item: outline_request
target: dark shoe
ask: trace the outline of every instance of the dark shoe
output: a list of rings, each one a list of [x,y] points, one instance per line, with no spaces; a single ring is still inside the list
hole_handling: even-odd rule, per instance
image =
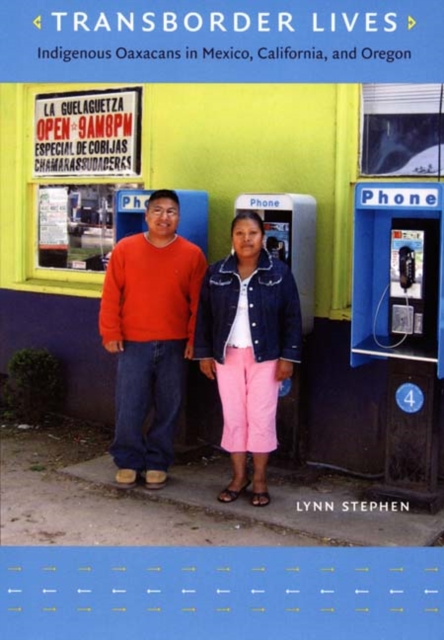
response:
[[[225,503],[229,503],[233,502],[238,499],[239,496],[246,490],[249,485],[251,481],[249,479],[246,484],[238,491],[229,489],[228,487],[221,492],[217,498],[219,502]]]
[[[258,493],[253,493],[251,500],[251,502],[252,506],[257,507],[264,507],[271,503],[271,499],[270,494],[267,492],[260,492]]]

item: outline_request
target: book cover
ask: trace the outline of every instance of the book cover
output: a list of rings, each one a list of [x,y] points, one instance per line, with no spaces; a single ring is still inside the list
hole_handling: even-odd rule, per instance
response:
[[[117,224],[116,193],[137,224],[145,192],[160,185],[209,195],[208,258],[212,262],[230,251],[229,226],[238,194],[309,194],[317,201],[315,315],[323,327],[336,322],[324,343],[311,351],[318,383],[306,390],[313,429],[308,444],[313,465],[372,483],[384,464],[375,397],[380,396],[380,382],[363,367],[349,370],[350,348],[345,339],[353,314],[352,288],[354,187],[358,182],[409,182],[409,199],[417,182],[439,183],[441,174],[444,41],[444,8],[438,0],[364,0],[358,4],[350,0],[240,0],[236,4],[217,0],[93,0],[46,1],[44,6],[7,0],[1,5],[0,78],[0,174],[2,181],[0,220],[0,373],[5,375],[10,350],[35,339],[36,324],[40,339],[64,350],[68,339],[96,353],[94,315]],[[349,639],[416,638],[425,628],[432,639],[442,638],[443,550],[420,531],[431,518],[436,538],[444,529],[443,511],[418,514],[402,496],[396,503],[354,498],[350,492],[333,501],[333,480],[315,490],[275,486],[265,526],[307,531],[320,544],[263,546],[255,545],[132,545],[39,544],[22,546],[3,542],[0,547],[0,615],[6,640],[121,638],[257,638]],[[266,223],[275,257],[291,263],[293,249],[303,261],[305,248],[291,237],[291,222],[272,213]],[[90,382],[84,380],[71,350],[73,376],[82,393],[111,392],[100,378],[106,361],[96,357]],[[399,264],[391,254],[389,233],[382,247],[388,257],[383,279],[398,276]],[[378,232],[378,215],[361,210],[365,237]],[[298,446],[284,414],[281,441],[287,452]],[[338,395],[334,382],[337,359],[351,385]],[[431,444],[435,476],[443,454],[436,438]],[[404,511],[398,529],[389,530],[388,516],[393,510]],[[422,201],[438,220],[442,206],[441,194],[432,202]],[[84,319],[70,333],[61,319],[67,314]],[[423,247],[415,245],[419,288]],[[269,196],[263,211],[281,207]],[[377,251],[361,260],[377,263]],[[208,439],[215,445],[217,433],[209,428]],[[209,403],[201,396],[201,407],[210,414]],[[417,389],[409,387],[410,409]],[[350,521],[349,536],[338,537]],[[2,532],[9,528],[3,512]],[[197,507],[205,510],[205,496]],[[2,489],[7,502],[8,483]]]

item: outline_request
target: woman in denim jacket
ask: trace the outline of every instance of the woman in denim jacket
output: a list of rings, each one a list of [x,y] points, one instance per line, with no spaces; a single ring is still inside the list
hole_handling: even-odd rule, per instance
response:
[[[266,474],[269,455],[277,446],[276,429],[276,413],[279,387],[282,381],[292,376],[294,363],[300,362],[302,333],[299,297],[295,281],[289,267],[281,261],[273,259],[263,246],[265,237],[263,220],[255,211],[242,211],[234,218],[231,226],[232,254],[209,267],[202,286],[196,329],[194,358],[200,360],[200,369],[211,380],[217,379],[222,404],[224,424],[221,446],[231,454],[232,480],[218,496],[219,501],[229,503],[237,499],[250,483],[247,473],[247,453],[251,452],[253,460],[253,492],[251,502],[252,506],[263,507],[270,503]]]

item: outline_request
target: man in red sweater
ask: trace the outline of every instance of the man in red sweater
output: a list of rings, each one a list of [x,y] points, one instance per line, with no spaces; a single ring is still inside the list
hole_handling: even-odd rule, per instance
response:
[[[149,231],[122,239],[114,248],[107,269],[100,308],[99,325],[104,347],[109,353],[118,354],[116,397],[116,423],[115,436],[110,451],[118,468],[115,482],[128,487],[135,484],[138,475],[143,475],[147,488],[161,488],[166,484],[168,467],[173,461],[173,446],[175,431],[183,399],[186,359],[193,358],[193,338],[200,287],[207,265],[203,252],[200,248],[176,234],[180,218],[180,207],[177,193],[169,190],[160,190],[151,193],[145,217]],[[148,414],[153,408],[154,416],[148,432],[144,433],[143,426]]]

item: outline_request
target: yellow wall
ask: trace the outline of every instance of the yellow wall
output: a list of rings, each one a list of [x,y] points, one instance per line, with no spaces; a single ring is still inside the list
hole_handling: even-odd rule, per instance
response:
[[[317,200],[316,317],[346,317],[349,304],[352,208],[351,203],[351,185],[356,178],[359,124],[359,87],[355,85],[158,84],[144,86],[142,133],[142,183],[145,188],[203,189],[210,194],[209,248],[210,260],[218,259],[229,250],[229,229],[235,197],[243,192],[287,192],[312,194]],[[36,230],[33,182],[31,177],[33,102],[34,94],[88,89],[90,85],[0,85],[0,287],[93,296],[99,296],[103,274],[58,271],[53,273],[34,269]]]

